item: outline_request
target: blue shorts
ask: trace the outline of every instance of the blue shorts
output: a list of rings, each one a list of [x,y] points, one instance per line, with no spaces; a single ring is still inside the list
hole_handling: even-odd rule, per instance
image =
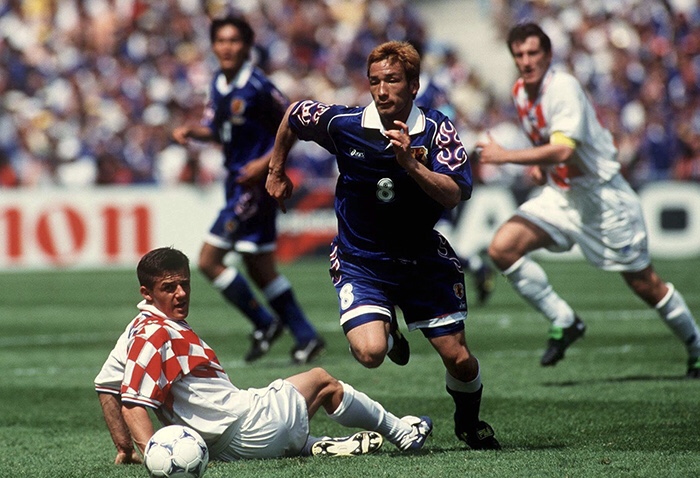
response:
[[[332,243],[330,274],[338,296],[340,323],[345,333],[362,324],[377,320],[390,321],[396,318],[395,307],[400,309],[409,330],[420,329],[426,337],[437,337],[463,331],[467,312],[467,305],[462,266],[458,258],[446,239],[439,235],[434,246],[422,255],[408,259],[369,260],[341,254],[336,241]]]
[[[222,249],[231,249],[243,253],[255,253],[271,251],[275,249],[277,236],[276,225],[277,203],[264,189],[264,182],[253,188],[244,188],[238,185],[227,187],[227,201],[225,207],[221,210],[206,239],[207,243]]]

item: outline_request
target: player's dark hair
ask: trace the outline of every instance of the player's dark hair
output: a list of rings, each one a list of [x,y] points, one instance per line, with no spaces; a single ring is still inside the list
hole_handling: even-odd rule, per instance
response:
[[[529,22],[531,23],[524,23],[516,25],[509,31],[506,42],[509,49],[512,54],[512,45],[515,43],[520,43],[525,41],[529,37],[536,36],[540,41],[540,45],[545,53],[550,53],[552,48],[550,37],[543,31],[539,25]]]
[[[210,26],[210,40],[213,45],[217,34],[219,30],[226,25],[230,25],[234,27],[238,30],[245,45],[252,46],[254,42],[255,36],[254,32],[251,26],[245,18],[238,16],[228,16],[226,17],[213,19]]]
[[[171,247],[163,247],[152,250],[144,255],[139,262],[137,266],[137,275],[140,285],[151,289],[155,284],[157,280],[167,273],[174,273],[186,271],[189,276],[190,270],[188,257],[180,251]]]
[[[398,61],[403,67],[407,81],[411,81],[420,77],[421,60],[418,52],[413,45],[407,42],[399,41],[389,41],[375,47],[369,55],[367,61],[367,74],[369,77],[369,69],[372,64],[385,60]]]

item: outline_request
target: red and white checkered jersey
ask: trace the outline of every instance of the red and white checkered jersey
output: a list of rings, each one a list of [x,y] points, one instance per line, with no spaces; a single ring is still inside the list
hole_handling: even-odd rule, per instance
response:
[[[215,439],[236,420],[248,412],[248,392],[240,390],[232,384],[213,351],[190,327],[186,322],[170,319],[157,309],[143,301],[138,306],[141,312],[126,328],[95,380],[95,387],[98,392],[120,394],[123,402],[129,402],[156,409],[159,418],[166,424],[175,423],[187,425],[200,432],[205,440]]]
[[[513,99],[522,128],[535,146],[549,143],[551,136],[558,132],[577,142],[573,158],[566,163],[547,167],[549,184],[565,190],[577,183],[583,185],[607,182],[617,174],[620,168],[612,135],[599,121],[592,103],[576,78],[564,70],[553,67],[548,70],[543,79],[538,96],[534,101],[528,96],[523,79],[519,77],[512,90]]]

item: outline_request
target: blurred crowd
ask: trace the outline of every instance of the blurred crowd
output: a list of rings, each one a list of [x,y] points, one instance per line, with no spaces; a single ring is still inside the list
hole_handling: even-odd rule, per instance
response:
[[[409,40],[424,56],[421,102],[443,110],[455,121],[467,147],[487,130],[506,145],[517,146],[523,139],[514,123],[511,101],[493,93],[484,79],[452,46],[433,42],[425,24],[411,1],[397,0],[3,0],[0,9],[0,187],[52,185],[213,183],[221,178],[221,154],[215,145],[203,144],[185,148],[169,139],[173,125],[199,120],[215,64],[208,38],[209,18],[230,13],[244,13],[256,30],[255,60],[292,100],[308,97],[332,103],[369,104],[364,61],[375,45],[389,39]],[[657,179],[700,180],[700,10],[696,2],[629,0],[575,2],[571,0],[501,1],[483,3],[502,37],[512,23],[526,19],[539,21],[552,37],[556,59],[567,64],[592,92],[602,120],[616,135],[625,172],[636,187]],[[319,186],[333,184],[335,165],[325,152],[307,143],[298,143],[291,160],[299,182]],[[520,167],[492,169],[475,167],[480,182],[509,185],[524,192],[529,186]]]
[[[692,0],[594,0],[579,2],[573,0],[523,1],[500,0],[492,3],[494,21],[504,36],[510,25],[525,19],[537,21],[552,38],[555,60],[566,65],[584,84],[592,96],[602,122],[611,130],[616,138],[625,175],[636,188],[650,181],[671,179],[700,181],[700,2]]]

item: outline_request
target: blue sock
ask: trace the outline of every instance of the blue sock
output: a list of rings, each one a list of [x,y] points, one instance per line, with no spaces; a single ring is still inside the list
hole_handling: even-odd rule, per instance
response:
[[[272,308],[288,328],[294,337],[297,344],[304,345],[317,337],[317,333],[304,314],[297,302],[295,298],[289,282],[284,276],[280,275],[266,286],[263,292],[269,303]]]
[[[246,278],[235,269],[231,268],[227,268],[220,276],[215,279],[213,283],[215,287],[219,289],[224,297],[241,311],[254,325],[256,329],[267,328],[275,319],[268,310],[262,306],[254,296]]]

